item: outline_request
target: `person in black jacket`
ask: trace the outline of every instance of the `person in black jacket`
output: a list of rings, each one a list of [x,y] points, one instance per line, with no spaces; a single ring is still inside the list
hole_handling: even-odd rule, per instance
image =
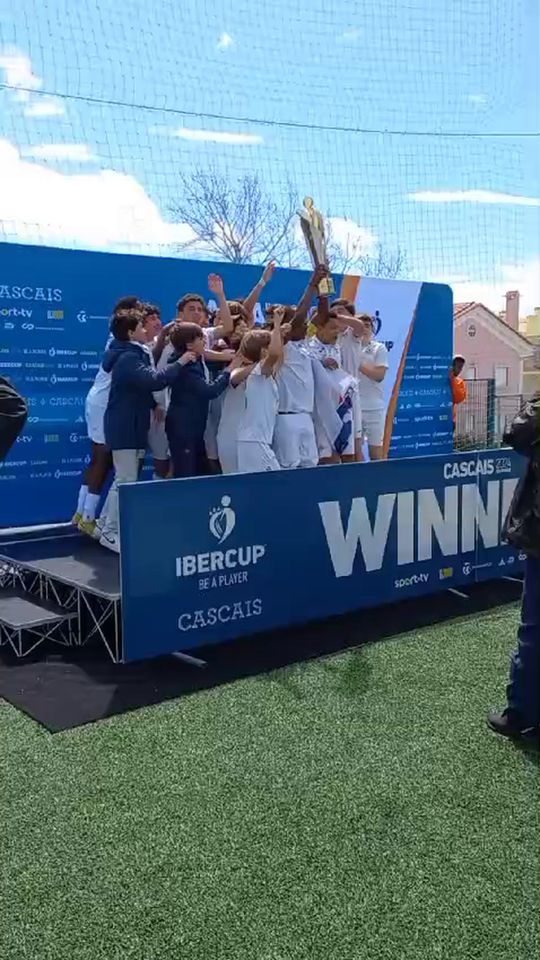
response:
[[[115,312],[111,326],[113,338],[106,351],[102,363],[103,370],[111,374],[111,384],[108,402],[104,417],[104,430],[106,445],[111,452],[115,471],[115,479],[108,497],[106,516],[103,523],[100,544],[116,552],[120,550],[118,534],[118,484],[136,481],[146,451],[151,412],[156,404],[153,393],[173,384],[180,375],[182,365],[196,359],[189,352],[166,370],[158,373],[153,369],[150,352],[147,346],[142,312],[136,309]]]
[[[538,736],[539,724],[539,611],[540,595],[539,586],[540,564],[540,391],[525,406],[504,435],[504,442],[528,459],[527,472],[517,488],[503,528],[503,536],[509,543],[527,554],[520,625],[518,629],[517,646],[512,654],[509,681],[507,688],[507,705],[503,711],[489,714],[488,723],[495,732],[508,736]]]
[[[23,398],[6,378],[0,377],[0,463],[4,460],[13,444],[24,428],[28,415],[28,406]]]
[[[203,359],[206,347],[202,328],[193,323],[181,322],[174,327],[170,335],[170,341],[175,351],[169,359],[169,364],[184,360],[186,352],[195,360],[184,366],[171,388],[169,405],[166,418],[166,431],[169,442],[174,478],[183,478],[209,474],[209,469],[204,440],[210,401],[221,395],[229,385],[230,371],[223,371],[212,383],[208,382],[206,369]]]

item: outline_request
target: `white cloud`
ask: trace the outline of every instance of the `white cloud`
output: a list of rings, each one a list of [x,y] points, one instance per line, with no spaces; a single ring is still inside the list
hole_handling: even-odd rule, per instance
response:
[[[331,240],[338,244],[344,253],[351,255],[369,255],[374,253],[378,240],[377,236],[369,229],[360,225],[356,221],[339,217],[329,217],[325,220]]]
[[[224,31],[220,36],[217,42],[217,49],[221,50],[225,50],[229,48],[233,45],[234,41],[232,36],[228,32]]]
[[[164,127],[153,127],[148,131],[152,134],[156,134],[179,138],[193,142],[207,142],[238,146],[248,145],[249,146],[263,144],[263,136],[247,133],[204,130],[200,130],[183,127],[178,128]]]
[[[502,204],[524,206],[540,206],[540,198],[515,195],[504,193],[499,193],[486,190],[468,190],[466,191],[422,191],[409,194],[407,198],[418,202],[429,203],[458,203],[481,204]]]
[[[6,47],[0,55],[0,68],[3,72],[5,83],[15,91],[15,99],[21,102],[28,102],[30,98],[30,91],[38,89],[42,86],[42,79],[34,74],[30,58],[15,47]]]
[[[354,41],[362,37],[363,31],[359,28],[354,28],[352,27],[345,30],[342,34],[342,39]]]
[[[40,243],[96,249],[154,254],[171,253],[171,245],[193,241],[194,235],[188,224],[173,224],[165,222],[157,205],[152,201],[136,178],[110,170],[103,170],[89,174],[64,174],[39,163],[27,162],[21,157],[17,148],[6,140],[0,140],[0,237],[6,241]]]
[[[27,117],[39,118],[43,117],[62,116],[65,114],[65,107],[62,101],[52,97],[44,96],[40,96],[39,98],[35,98],[24,107],[24,115]]]
[[[486,94],[482,93],[472,93],[467,96],[467,100],[471,103],[475,105],[483,105],[487,103],[488,98]]]
[[[540,259],[533,259],[522,265],[503,265],[500,272],[500,279],[494,282],[479,281],[474,279],[460,276],[441,275],[430,279],[434,282],[448,283],[453,289],[455,302],[477,301],[482,303],[496,313],[505,308],[505,293],[510,290],[519,290],[520,296],[520,316],[530,315],[540,303]]]
[[[54,144],[42,144],[21,149],[21,155],[25,157],[40,159],[47,159],[70,160],[81,162],[89,162],[97,159],[86,144],[52,143]]]

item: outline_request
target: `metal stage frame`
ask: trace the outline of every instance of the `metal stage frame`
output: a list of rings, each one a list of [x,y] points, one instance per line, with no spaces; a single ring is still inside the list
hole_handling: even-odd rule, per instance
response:
[[[9,640],[18,656],[24,656],[47,638],[67,646],[81,646],[96,638],[102,641],[114,663],[123,663],[123,649],[121,615],[120,565],[118,557],[77,532],[71,527],[0,536],[0,588],[15,590],[32,598],[36,604],[43,603],[44,615],[50,605],[65,613],[64,621],[69,627],[59,631],[57,622],[54,629],[45,629],[33,637],[34,641],[28,650],[23,642],[23,634],[31,633],[32,625],[22,624],[16,628],[17,637],[9,636],[10,628],[2,627],[4,641]]]

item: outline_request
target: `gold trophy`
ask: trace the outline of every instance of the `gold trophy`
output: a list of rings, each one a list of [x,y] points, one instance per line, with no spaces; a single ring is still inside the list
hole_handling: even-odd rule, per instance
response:
[[[303,201],[303,209],[298,212],[303,233],[314,267],[321,265],[328,267],[328,261],[324,220],[321,213],[315,206],[312,197],[305,197]],[[328,296],[336,291],[330,274],[319,283],[319,295]]]

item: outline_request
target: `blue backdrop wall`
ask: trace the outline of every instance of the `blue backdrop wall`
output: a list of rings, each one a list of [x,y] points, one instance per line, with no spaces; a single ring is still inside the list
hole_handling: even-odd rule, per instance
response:
[[[0,469],[0,527],[67,520],[72,515],[76,493],[89,451],[84,418],[84,401],[102,356],[111,307],[121,295],[135,294],[160,304],[164,320],[173,319],[177,299],[188,290],[208,295],[207,280],[209,271],[222,273],[229,297],[246,295],[260,277],[260,267],[198,261],[78,251],[22,245],[0,244],[0,374],[9,377],[30,402],[29,424]],[[452,449],[451,408],[447,374],[452,348],[452,291],[442,285],[366,280],[359,287],[374,309],[382,305],[380,339],[385,340],[404,363],[395,363],[397,388],[391,414],[393,435],[389,454],[396,456],[446,452]],[[309,273],[291,270],[278,270],[267,293],[272,302],[296,302],[303,290]],[[414,305],[404,310],[404,289],[414,292]],[[337,290],[343,278],[335,276]]]

